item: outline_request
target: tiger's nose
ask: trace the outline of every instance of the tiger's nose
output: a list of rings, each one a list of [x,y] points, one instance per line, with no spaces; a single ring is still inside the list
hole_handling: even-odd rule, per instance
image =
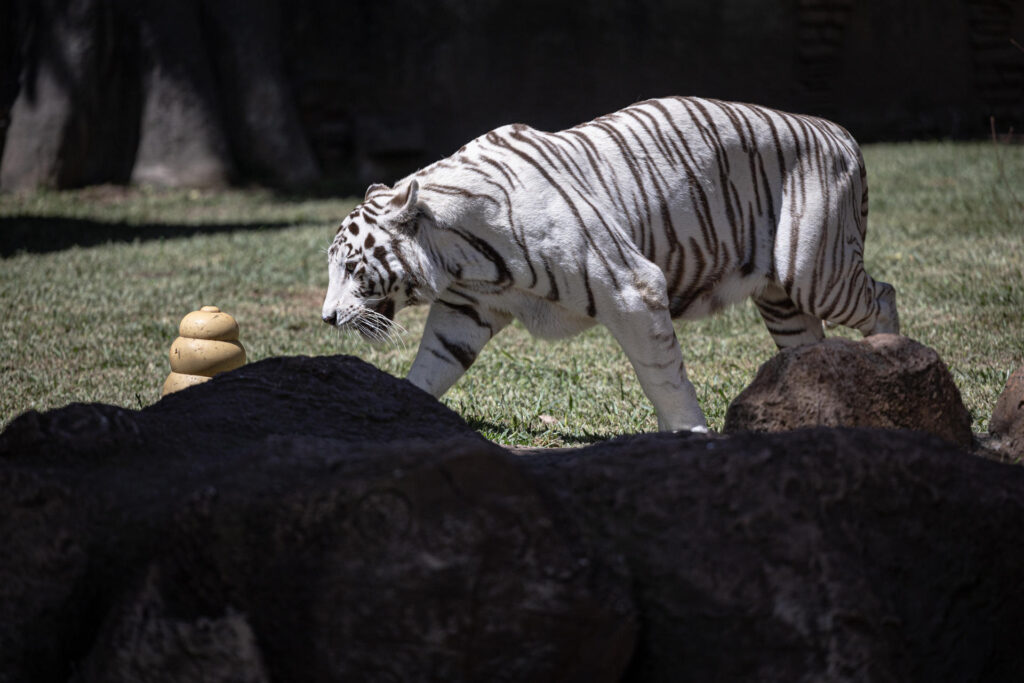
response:
[[[336,325],[337,319],[336,313],[332,313],[328,315],[322,315],[322,319],[324,323],[328,324],[333,326]]]

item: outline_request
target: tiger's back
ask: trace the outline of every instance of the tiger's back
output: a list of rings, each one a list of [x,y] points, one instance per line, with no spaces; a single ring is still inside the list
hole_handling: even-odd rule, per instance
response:
[[[491,195],[506,207],[508,231],[524,242],[550,243],[553,235],[577,248],[619,250],[626,239],[665,274],[672,317],[698,318],[746,298],[777,280],[804,309],[825,310],[824,318],[843,318],[844,310],[827,299],[827,272],[848,268],[861,258],[867,213],[865,170],[858,146],[843,128],[819,118],[789,114],[757,106],[691,98],[650,100],[561,132],[548,134],[519,125],[504,126],[472,142],[456,159],[465,164],[484,163],[495,169],[490,178],[505,187]],[[591,239],[575,240],[565,233],[584,232]]]

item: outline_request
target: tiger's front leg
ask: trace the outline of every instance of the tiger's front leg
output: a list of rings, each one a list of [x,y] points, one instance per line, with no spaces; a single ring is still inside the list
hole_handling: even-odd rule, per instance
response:
[[[485,344],[511,321],[511,317],[504,313],[476,307],[466,303],[450,301],[442,297],[431,305],[422,339],[407,379],[416,386],[439,398],[467,371]]]
[[[629,358],[644,392],[655,407],[660,431],[687,430],[697,432],[707,432],[706,420],[699,405],[694,385],[688,379],[681,351],[670,316],[664,275],[651,263],[649,267],[638,267],[633,284],[622,286],[606,299],[607,305],[598,308],[598,320],[609,329]]]

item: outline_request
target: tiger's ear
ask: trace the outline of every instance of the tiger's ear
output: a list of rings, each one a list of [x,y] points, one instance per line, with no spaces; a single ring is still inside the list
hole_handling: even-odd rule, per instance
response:
[[[364,196],[364,202],[368,201],[373,194],[381,191],[385,191],[390,189],[387,185],[379,183],[375,183],[368,186]]]
[[[394,196],[389,204],[389,208],[398,208],[393,218],[395,225],[400,226],[404,232],[411,234],[415,233],[417,226],[417,218],[423,213],[429,213],[428,208],[418,201],[419,187],[418,183],[414,178],[404,192],[399,193]]]

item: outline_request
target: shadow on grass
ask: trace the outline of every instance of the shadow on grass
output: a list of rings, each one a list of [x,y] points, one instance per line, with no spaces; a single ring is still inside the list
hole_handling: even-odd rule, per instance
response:
[[[523,427],[515,429],[511,427],[484,420],[472,418],[466,418],[467,424],[476,431],[486,431],[500,435],[505,434],[524,433],[534,437],[556,435],[563,443],[585,445],[609,440],[620,435],[590,433],[580,434],[566,433],[551,429],[541,430]]]
[[[87,247],[111,243],[183,238],[201,234],[278,229],[292,226],[293,222],[211,223],[181,224],[134,224],[62,217],[28,216],[0,216],[0,257],[9,257],[21,252],[32,253],[47,253],[60,251],[76,246]]]

